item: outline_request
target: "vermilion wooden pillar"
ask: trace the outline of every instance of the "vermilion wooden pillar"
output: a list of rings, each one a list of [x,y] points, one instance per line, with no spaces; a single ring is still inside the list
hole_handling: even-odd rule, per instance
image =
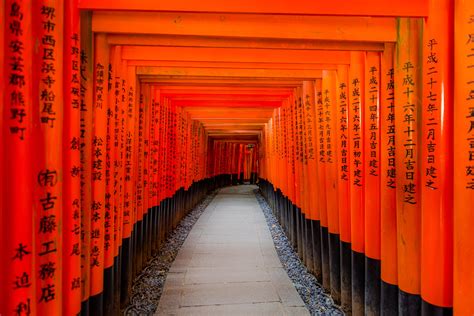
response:
[[[445,314],[452,314],[453,268],[453,162],[452,158],[453,146],[453,86],[454,71],[453,54],[454,6],[453,1],[439,0],[431,0],[430,5],[430,15],[425,21],[423,33],[423,80],[421,167],[420,177],[421,193],[421,227],[422,233],[421,240],[421,279],[422,315]]]
[[[290,114],[290,110],[286,102],[286,106],[278,109],[279,116],[281,139],[282,144],[281,155],[279,158],[281,162],[278,168],[281,168],[281,173],[282,175],[279,187],[282,191],[284,195],[293,201],[295,193],[295,181],[294,183],[295,175],[293,161],[294,144],[290,142],[293,136],[291,126]],[[276,131],[276,121],[273,122],[275,123],[273,126]],[[277,177],[275,181],[279,181]]]
[[[151,159],[150,125],[152,124],[151,103],[152,88],[147,84],[141,84],[140,91],[141,91],[143,112],[139,114],[143,117],[143,126],[139,132],[139,138],[142,137],[142,153],[143,157],[142,168],[142,189],[143,211],[143,215],[145,235],[145,253],[144,255],[146,259],[150,258],[153,252],[154,238],[153,230],[154,228],[154,218],[157,217],[157,210],[154,211],[152,201],[150,198],[151,183],[150,179]]]
[[[114,263],[113,275],[114,291],[114,304],[116,309],[120,307],[121,275],[122,253],[122,240],[120,234],[121,227],[119,225],[123,206],[122,195],[122,187],[121,158],[122,154],[121,143],[121,116],[122,109],[121,105],[120,84],[120,66],[121,46],[115,46],[110,48],[110,55],[109,59],[110,65],[110,79],[111,89],[110,94],[111,122],[112,135],[110,135],[111,145],[111,165],[112,189],[114,193],[111,198],[112,214],[112,219],[111,224],[113,228],[112,232]]]
[[[37,314],[61,314],[62,290],[62,240],[61,235],[63,207],[63,160],[57,149],[62,149],[63,128],[63,46],[58,44],[63,42],[63,28],[64,8],[61,1],[44,0],[35,2],[32,7],[32,13],[33,41],[39,44],[33,52],[33,91],[33,115],[34,151],[37,158],[33,162],[33,173],[35,177],[33,210],[34,208],[35,226],[33,232],[36,236],[35,245],[36,250],[35,263]]]
[[[125,152],[127,127],[126,110],[126,90],[127,85],[125,69],[126,63],[121,58],[123,47],[117,46],[115,52],[114,60],[115,78],[115,87],[117,112],[116,115],[116,140],[116,156],[117,162],[116,166],[117,192],[118,192],[117,199],[117,215],[115,224],[117,240],[119,244],[120,260],[120,282],[119,286],[120,290],[120,306],[123,307],[127,300],[130,287],[132,242],[131,244],[131,230],[128,226],[129,214],[127,214],[127,203],[128,199],[126,194],[125,173],[125,163],[126,159]]]
[[[126,194],[128,198],[126,206],[129,212],[129,219],[133,245],[132,256],[132,274],[129,278],[133,278],[137,272],[137,247],[137,229],[136,225],[137,211],[135,200],[135,188],[136,190],[135,179],[136,161],[135,146],[136,148],[135,136],[137,109],[136,101],[135,97],[136,89],[135,66],[123,65],[124,75],[126,79],[125,94],[126,116],[127,124],[126,128],[125,163],[125,174]]]
[[[331,285],[331,295],[336,303],[340,305],[340,247],[339,224],[338,195],[338,173],[337,166],[338,156],[336,139],[337,117],[336,111],[337,107],[336,88],[336,71],[323,71],[322,86],[322,94],[324,111],[325,123],[326,153],[326,184],[327,204],[328,224],[329,258]]]
[[[310,230],[311,220],[310,197],[309,184],[308,163],[308,136],[309,132],[307,128],[307,119],[303,92],[303,88],[302,86],[298,88],[297,93],[299,113],[301,124],[302,144],[302,176],[303,188],[302,192],[303,198],[303,215],[302,219],[303,237],[304,262],[307,267],[313,266],[313,253],[312,246],[310,242],[310,236],[311,232]]]
[[[365,281],[365,250],[364,197],[365,183],[364,162],[366,158],[365,144],[363,138],[363,133],[366,122],[363,120],[365,108],[365,78],[364,73],[365,57],[365,53],[361,52],[351,52],[351,62],[349,72],[349,82],[350,86],[349,90],[350,98],[349,123],[349,147],[351,148],[350,161],[350,167],[351,185],[350,189],[351,227],[352,255],[352,269],[351,273],[352,281],[352,313],[356,315],[363,315],[365,311],[364,285]]]
[[[0,21],[4,21],[0,23],[0,73],[2,77],[5,77],[5,68],[4,66],[5,62],[4,58],[5,54],[5,26],[6,22],[5,17],[5,0],[0,0]],[[3,123],[4,107],[4,92],[5,88],[2,82],[0,86],[0,101],[1,99],[0,111],[2,119],[0,125],[0,171],[3,175],[3,164],[4,166],[3,157],[3,129],[4,121]],[[3,207],[0,207],[0,223],[4,223],[4,214],[5,212],[3,206],[3,182],[0,181],[0,205]],[[0,311],[3,311],[4,305],[4,298],[0,298]],[[0,253],[6,253],[4,247],[6,246],[0,243]],[[0,278],[0,284],[4,284],[7,278],[5,275]],[[3,263],[0,263],[0,268],[3,269]],[[3,293],[4,295],[3,291],[0,291],[0,297]],[[0,230],[4,227],[0,224]],[[0,235],[0,238],[3,238],[3,235]]]
[[[96,34],[94,41],[94,102],[92,108],[93,115],[92,132],[92,156],[91,160],[92,168],[92,178],[91,180],[92,198],[90,206],[91,210],[91,233],[90,231],[91,245],[90,261],[91,269],[91,290],[90,309],[96,311],[99,315],[103,314],[103,293],[104,271],[104,232],[104,224],[106,196],[106,158],[107,126],[108,92],[108,77],[109,51],[106,36],[103,34]]]
[[[2,60],[3,66],[2,79],[0,86],[3,96],[1,110],[2,115],[1,132],[2,176],[2,187],[0,234],[2,240],[0,248],[3,258],[0,262],[2,272],[0,276],[0,313],[35,314],[37,302],[35,293],[36,285],[36,269],[34,265],[35,245],[33,237],[34,231],[34,221],[32,205],[38,202],[33,200],[33,187],[37,182],[31,162],[25,158],[32,156],[34,143],[33,134],[32,58],[33,48],[31,40],[32,34],[32,1],[23,1],[20,5],[17,1],[7,0],[2,3],[2,13],[5,18],[1,20],[1,28],[4,33],[4,43],[0,46],[4,51]],[[8,27],[12,24],[16,25],[12,30]]]
[[[337,116],[336,141],[336,147],[338,155],[337,163],[338,173],[338,200],[339,222],[340,235],[341,285],[341,307],[346,311],[350,311],[352,303],[351,274],[351,232],[350,191],[351,179],[350,168],[349,124],[348,115],[350,108],[350,104],[348,66],[340,65],[337,70],[336,96],[337,104],[336,112]]]
[[[294,214],[299,204],[299,198],[300,194],[299,189],[297,165],[296,161],[297,153],[297,148],[295,115],[294,100],[290,96],[285,113],[283,114],[279,108],[277,111],[277,118],[275,122],[275,127],[277,138],[276,140],[277,144],[277,155],[281,155],[285,138],[283,135],[283,130],[282,125],[284,121],[287,125],[287,130],[289,133],[286,139],[290,147],[290,151],[288,155],[288,166],[290,175],[288,179],[288,195],[295,208],[295,210],[291,210]],[[279,177],[281,168],[278,168],[275,172],[275,177]],[[295,236],[294,234],[295,241],[297,236],[296,227],[296,216],[295,219]],[[282,122],[282,117],[284,114],[284,119]]]
[[[81,147],[80,134],[80,43],[79,35],[80,27],[79,13],[76,0],[65,2],[64,13],[64,93],[64,122],[62,155],[63,159],[63,225],[62,229],[63,247],[62,255],[63,261],[63,269],[62,286],[63,294],[62,311],[63,315],[79,314],[81,306],[81,249],[80,245],[81,223],[81,202],[80,187],[81,175],[80,152]]]
[[[145,101],[144,90],[145,88],[143,84],[138,84],[136,93],[138,98],[137,105],[135,133],[135,138],[136,144],[135,148],[136,162],[134,188],[135,186],[135,199],[134,203],[137,211],[137,227],[139,236],[137,241],[139,250],[137,255],[138,257],[138,266],[137,271],[141,271],[148,259],[148,248],[149,243],[147,234],[148,232],[147,228],[148,220],[146,216],[147,212],[147,206],[144,205],[144,191],[143,187],[144,171],[144,145],[145,109]]]
[[[396,177],[395,156],[396,152],[395,141],[396,136],[395,129],[395,94],[394,89],[395,85],[394,62],[394,44],[386,44],[384,51],[381,58],[381,73],[380,126],[381,130],[380,139],[381,146],[380,153],[381,193],[380,197],[381,213],[381,312],[389,314],[398,314],[398,287],[397,242],[396,187]]]
[[[302,96],[302,90],[299,86],[295,91],[295,104],[297,124],[298,135],[299,143],[298,141],[299,153],[298,158],[299,162],[300,182],[301,211],[303,216],[303,221],[306,216],[308,205],[307,182],[306,167],[305,169],[306,159],[306,152],[307,144],[305,127],[304,112]],[[305,251],[304,242],[304,232],[305,228],[303,225],[302,229],[303,237],[303,242],[302,246]],[[304,251],[304,262],[306,257],[306,252]],[[304,222],[301,223],[304,225]]]
[[[422,90],[421,71],[421,48],[420,41],[422,21],[416,19],[402,18],[398,20],[399,34],[395,58],[395,105],[396,139],[397,201],[398,266],[399,294],[399,314],[419,314],[421,310],[420,289],[420,274],[421,264],[420,260],[421,242],[421,192],[420,169],[421,120],[421,94]]]
[[[380,54],[377,52],[367,52],[365,63],[365,99],[363,120],[365,121],[364,129],[365,159],[364,163],[365,181],[364,199],[365,231],[365,310],[366,314],[380,314],[380,242],[381,238],[380,231],[380,218],[381,214],[380,193],[380,181],[381,177],[380,168]]]
[[[303,192],[304,188],[304,184],[302,171],[302,156],[303,148],[302,143],[303,143],[301,127],[301,119],[299,115],[298,96],[297,89],[294,89],[290,99],[291,119],[294,137],[293,140],[295,148],[293,157],[294,161],[295,179],[294,177],[295,189],[295,198],[294,203],[296,207],[295,211],[296,237],[296,244],[299,257],[304,263],[303,233],[302,224],[302,218],[304,213],[303,209],[304,205],[304,196]],[[279,128],[280,133],[279,137],[280,141],[282,138],[281,128]],[[280,147],[280,153],[281,151],[281,145]]]
[[[318,195],[320,216],[321,220],[321,247],[322,269],[322,283],[325,290],[329,292],[330,290],[329,244],[328,237],[328,223],[327,198],[326,191],[327,193],[326,178],[327,166],[326,143],[326,133],[325,110],[323,100],[323,87],[321,79],[317,79],[315,84],[316,106],[316,117],[317,139],[318,175],[318,187],[319,191]]]
[[[455,51],[454,58],[455,62],[454,105],[454,216],[454,278],[453,282],[454,290],[453,310],[455,314],[464,315],[474,314],[474,305],[470,299],[474,294],[474,271],[472,267],[474,260],[474,240],[472,236],[472,224],[474,220],[474,213],[471,208],[474,203],[474,99],[473,91],[474,87],[474,55],[472,55],[474,48],[474,24],[473,20],[474,10],[474,2],[464,0],[456,0],[455,5]]]
[[[317,139],[316,110],[315,85],[315,81],[303,81],[303,95],[306,124],[307,138],[307,165],[308,183],[309,207],[309,219],[311,220],[310,229],[310,242],[313,254],[313,266],[309,269],[321,283],[322,279],[321,253],[320,216],[317,197],[319,189],[318,184],[317,150]]]
[[[314,83],[313,81],[304,81],[302,89],[303,116],[304,120],[306,137],[305,142],[305,153],[306,163],[305,163],[307,182],[308,208],[308,219],[315,221],[319,221],[319,213],[317,207],[317,200],[316,196],[317,188],[317,175],[316,154],[316,150],[315,146],[316,142],[315,115],[315,106]]]
[[[92,198],[91,194],[92,172],[92,131],[93,75],[93,42],[91,28],[91,14],[87,12],[82,12],[80,24],[80,44],[81,50],[80,54],[81,102],[80,106],[81,114],[80,132],[81,148],[81,166],[82,170],[81,181],[81,224],[82,228],[81,237],[81,282],[82,298],[81,313],[86,315],[89,313],[90,281],[90,257],[91,227],[90,223]]]
[[[114,77],[113,61],[115,53],[115,47],[110,47],[109,62],[107,66],[107,89],[103,89],[107,92],[107,134],[105,144],[105,159],[104,163],[105,191],[104,218],[104,299],[103,306],[105,314],[115,313],[114,307],[114,294],[117,289],[115,287],[116,285],[115,280],[117,276],[114,270],[114,265],[119,263],[115,259],[114,221],[115,197],[116,192],[114,186],[116,180],[114,176],[115,154],[115,134],[114,130],[115,126],[115,99],[113,87]]]
[[[123,221],[122,225],[123,233],[123,238],[126,239],[130,238],[130,242],[131,254],[133,254],[134,249],[132,249],[134,244],[132,233],[134,224],[134,209],[132,208],[133,202],[132,198],[133,194],[132,167],[132,155],[133,149],[132,138],[132,134],[134,130],[134,110],[133,108],[134,104],[129,102],[129,85],[130,85],[128,73],[128,69],[126,61],[122,61],[121,69],[122,73],[122,103],[124,114],[123,120],[124,124],[124,133],[123,162],[124,177],[123,181],[124,185],[124,198]],[[129,271],[133,271],[133,258],[130,258],[131,270]]]

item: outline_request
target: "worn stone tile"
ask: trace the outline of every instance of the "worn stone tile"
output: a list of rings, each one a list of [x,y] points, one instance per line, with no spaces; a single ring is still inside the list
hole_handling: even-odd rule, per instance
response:
[[[265,281],[270,281],[270,277],[265,268],[248,268],[244,267],[234,268],[224,268],[221,267],[217,268],[189,268],[184,279],[184,284],[195,284],[218,283],[260,282]]]
[[[287,315],[283,307],[280,303],[254,303],[252,304],[243,304],[221,305],[202,306],[194,307],[184,307],[179,310],[179,315],[208,315],[221,315],[238,316],[245,315],[249,316],[253,315],[266,316],[270,316]]]
[[[262,255],[264,266],[267,267],[273,268],[282,267],[282,266],[281,262],[279,258],[276,254],[272,254],[263,256]]]
[[[191,231],[170,270],[156,315],[308,315],[302,301],[281,265],[263,214],[252,192],[254,187],[248,186],[223,188],[210,205],[209,205]]]
[[[291,307],[284,307],[286,316],[287,315],[296,316],[309,316],[310,314],[306,307],[293,307],[289,306]]]
[[[209,253],[207,254],[195,254],[188,264],[189,267],[253,267],[260,267],[264,265],[263,256],[259,253],[253,256],[235,256],[237,257],[226,255],[218,255],[214,253]]]
[[[183,286],[183,296],[181,306],[215,305],[220,304],[237,304],[248,303],[271,302],[279,302],[280,299],[271,282],[244,282],[240,283],[216,284],[204,284]]]
[[[292,284],[285,284],[287,285],[278,284],[276,285],[274,284],[276,290],[279,296],[281,301],[284,306],[293,307],[304,307],[305,309],[305,305],[303,301],[297,292]]]

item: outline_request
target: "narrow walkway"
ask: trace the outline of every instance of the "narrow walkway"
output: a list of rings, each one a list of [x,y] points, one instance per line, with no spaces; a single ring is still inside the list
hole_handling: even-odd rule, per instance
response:
[[[247,185],[222,189],[201,216],[189,234],[168,274],[163,294],[160,300],[156,315],[309,315],[308,311],[282,266],[277,255],[271,235],[262,212],[252,191],[257,187]]]

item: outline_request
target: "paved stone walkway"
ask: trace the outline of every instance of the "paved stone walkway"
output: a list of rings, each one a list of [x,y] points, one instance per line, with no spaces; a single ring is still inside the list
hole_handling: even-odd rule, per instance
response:
[[[169,272],[156,314],[157,315],[309,315],[308,311],[282,266],[278,257],[263,214],[252,191],[257,187],[246,185],[222,189],[201,216],[189,234]]]

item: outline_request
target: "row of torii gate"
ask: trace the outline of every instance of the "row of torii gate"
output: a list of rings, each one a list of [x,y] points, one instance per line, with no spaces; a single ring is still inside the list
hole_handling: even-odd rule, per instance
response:
[[[319,267],[311,260],[312,269],[320,274],[322,284],[345,310],[355,313],[471,315],[474,311],[474,241],[470,229],[474,219],[474,2],[465,0],[336,1],[241,1],[234,3],[172,1],[124,0],[0,0],[1,135],[0,282],[0,314],[33,315],[116,314],[129,300],[131,282],[176,223],[211,189],[245,180],[258,181],[276,212],[292,210],[308,224],[314,240],[296,246],[321,257]]]

